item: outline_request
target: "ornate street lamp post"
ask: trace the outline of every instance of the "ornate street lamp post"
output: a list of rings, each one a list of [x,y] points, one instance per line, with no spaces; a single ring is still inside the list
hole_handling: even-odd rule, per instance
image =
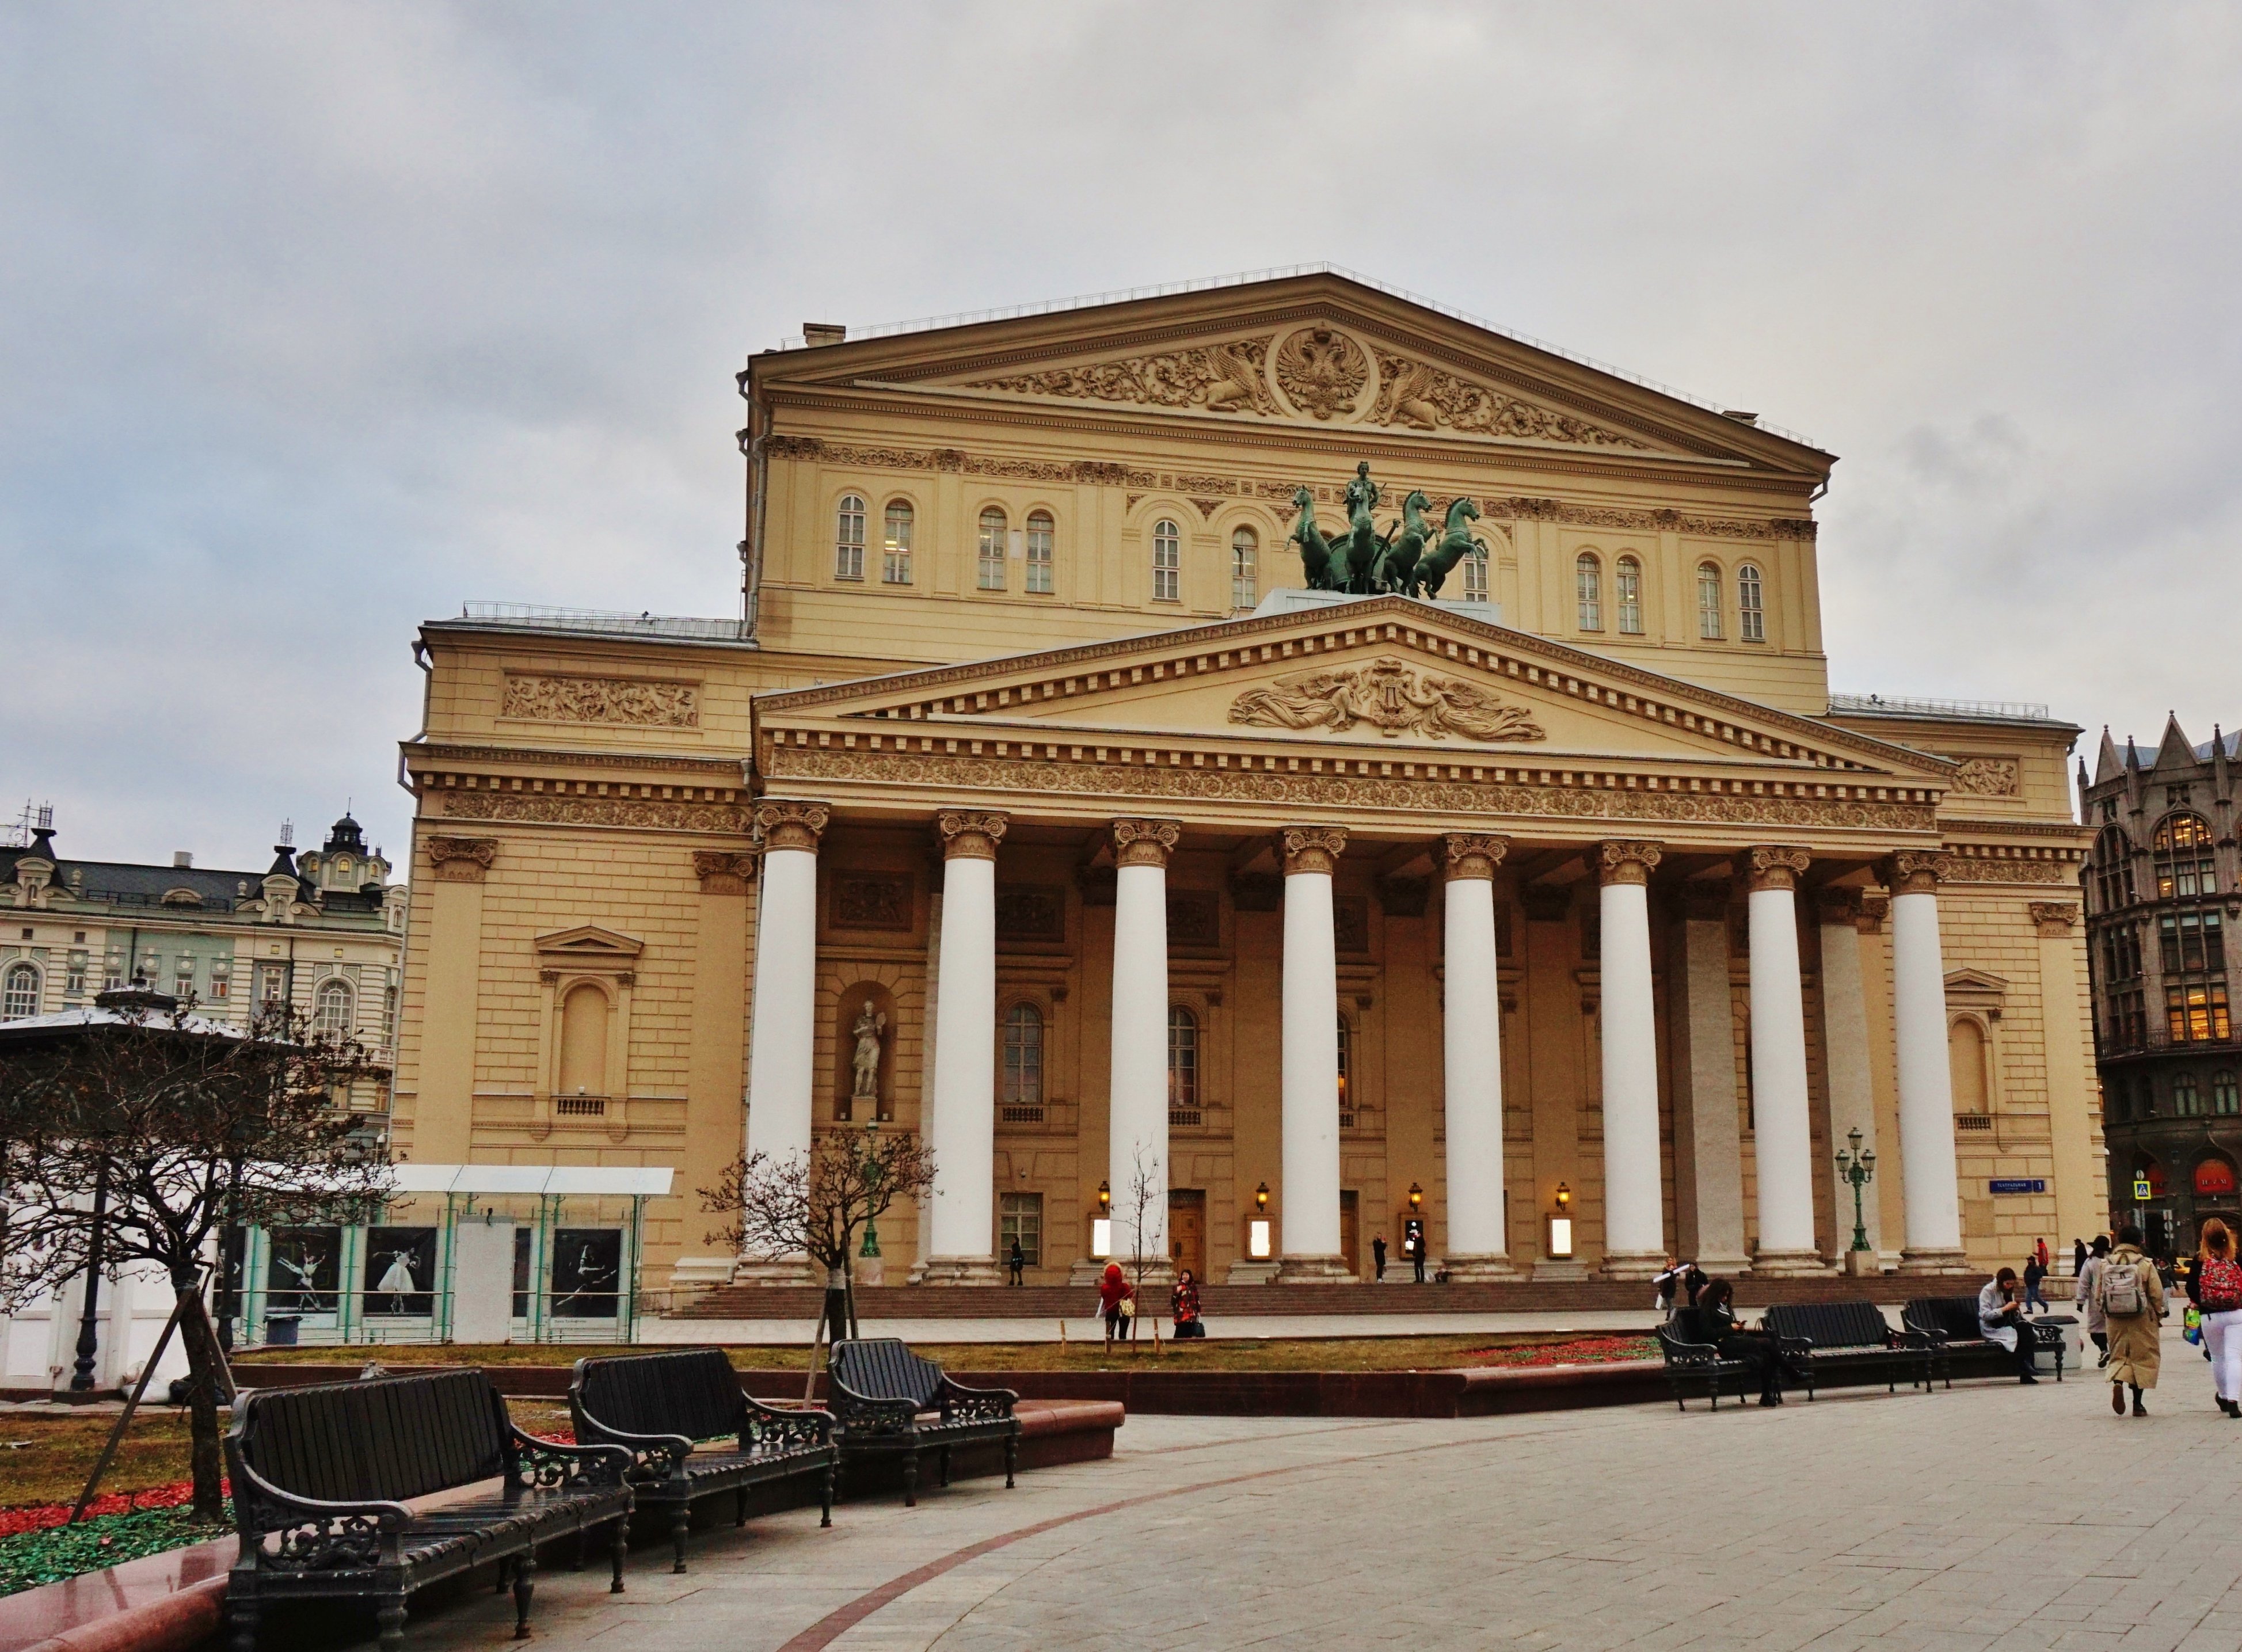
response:
[[[105,1157],[98,1163],[91,1210],[84,1269],[85,1282],[80,1326],[75,1349],[75,1361],[69,1387],[74,1393],[91,1392],[96,1387],[94,1370],[98,1345],[98,1303],[103,1234],[108,1186],[108,1163]]]
[[[1835,1157],[1841,1179],[1851,1185],[1856,1209],[1856,1223],[1850,1251],[1866,1253],[1870,1248],[1865,1231],[1863,1202],[1863,1188],[1873,1179],[1876,1155],[1872,1148],[1863,1149],[1861,1130],[1855,1128],[1849,1132],[1849,1149],[1840,1149]]]
[[[870,1213],[873,1206],[876,1205],[882,1178],[876,1158],[878,1121],[876,1118],[867,1122],[864,1138],[865,1179],[868,1198],[868,1212],[865,1233],[859,1253],[860,1259],[879,1259],[882,1255],[875,1216]]]

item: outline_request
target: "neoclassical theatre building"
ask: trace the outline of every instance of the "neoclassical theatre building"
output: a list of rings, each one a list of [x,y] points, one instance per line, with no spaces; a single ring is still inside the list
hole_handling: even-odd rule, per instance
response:
[[[2074,820],[2065,762],[2078,729],[2037,708],[1831,695],[1822,648],[1813,511],[1835,459],[1742,413],[1712,411],[1337,273],[1319,272],[852,338],[825,326],[746,367],[744,620],[717,622],[480,606],[423,628],[426,718],[403,753],[418,811],[394,1139],[420,1162],[675,1166],[679,1191],[646,1212],[648,1289],[802,1274],[717,1253],[695,1196],[743,1146],[783,1158],[828,1130],[922,1131],[940,1166],[932,1197],[880,1226],[887,1281],[990,1282],[1017,1239],[1033,1280],[1063,1281],[1101,1249],[1159,1256],[1218,1281],[1365,1279],[1372,1239],[1420,1219],[1434,1264],[1455,1279],[1638,1277],[1675,1251],[1724,1270],[1802,1274],[1847,1266],[1856,1215],[1838,1151],[1873,1151],[1858,1267],[1928,1272],[1989,1265],[2106,1222],[2078,879],[2091,833]]]

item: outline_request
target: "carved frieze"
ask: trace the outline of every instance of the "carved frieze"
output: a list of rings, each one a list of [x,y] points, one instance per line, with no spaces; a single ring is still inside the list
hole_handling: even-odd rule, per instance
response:
[[[1425,431],[1448,430],[1467,433],[1647,450],[1646,443],[1575,418],[1512,397],[1425,363],[1380,351],[1377,358],[1382,381],[1368,421]]]
[[[1506,704],[1473,682],[1417,669],[1386,657],[1357,668],[1296,674],[1278,679],[1273,686],[1247,690],[1235,698],[1227,715],[1232,724],[1345,732],[1360,722],[1391,738],[1412,733],[1438,740],[1452,735],[1487,742],[1540,741],[1547,735],[1526,708]]]
[[[1282,413],[1263,373],[1271,337],[1263,336],[1089,365],[1062,367],[977,381],[975,387],[1027,394],[1230,413],[1256,413],[1274,417]]]
[[[446,817],[528,823],[634,828],[740,834],[746,829],[742,809],[721,804],[666,800],[584,797],[481,790],[446,791],[441,794]]]
[[[1989,796],[2013,796],[2020,794],[2020,760],[2013,757],[1975,756],[1962,761],[1950,782],[1952,791]]]
[[[674,728],[696,727],[699,722],[699,688],[696,684],[603,677],[509,675],[506,681],[500,715],[509,718],[590,724],[614,724]]]
[[[1947,870],[1941,874],[1942,881],[1950,883],[2078,885],[2077,864],[2059,860],[1951,856]]]

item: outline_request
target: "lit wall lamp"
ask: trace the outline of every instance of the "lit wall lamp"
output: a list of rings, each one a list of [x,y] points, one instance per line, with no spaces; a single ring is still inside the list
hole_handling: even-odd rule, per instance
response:
[[[1410,1208],[1413,1214],[1421,1209],[1423,1199],[1423,1192],[1420,1185],[1413,1181],[1407,1192],[1407,1199]]]
[[[1111,1194],[1109,1182],[1102,1180],[1098,1192],[1098,1206],[1093,1215],[1091,1252],[1093,1258],[1102,1259],[1110,1258],[1112,1252],[1111,1209]]]
[[[1111,1201],[1111,1192],[1108,1181],[1101,1180],[1098,1193],[1099,1209],[1101,1214],[1110,1213]]]
[[[1561,1181],[1554,1193],[1555,1210],[1547,1219],[1547,1253],[1553,1259],[1570,1259],[1574,1254],[1573,1220],[1568,1213],[1572,1195],[1568,1185]]]
[[[1272,1225],[1265,1216],[1271,1192],[1265,1179],[1257,1187],[1254,1196],[1256,1216],[1249,1221],[1247,1252],[1250,1260],[1267,1260],[1272,1254]]]

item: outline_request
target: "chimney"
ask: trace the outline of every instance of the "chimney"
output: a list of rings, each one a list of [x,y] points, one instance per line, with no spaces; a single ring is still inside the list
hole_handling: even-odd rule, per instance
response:
[[[806,346],[816,347],[844,342],[846,336],[846,328],[843,325],[805,322],[802,326],[802,334]]]
[[[175,869],[191,869],[192,865],[192,856],[191,851],[182,850],[174,851],[172,864]]]

